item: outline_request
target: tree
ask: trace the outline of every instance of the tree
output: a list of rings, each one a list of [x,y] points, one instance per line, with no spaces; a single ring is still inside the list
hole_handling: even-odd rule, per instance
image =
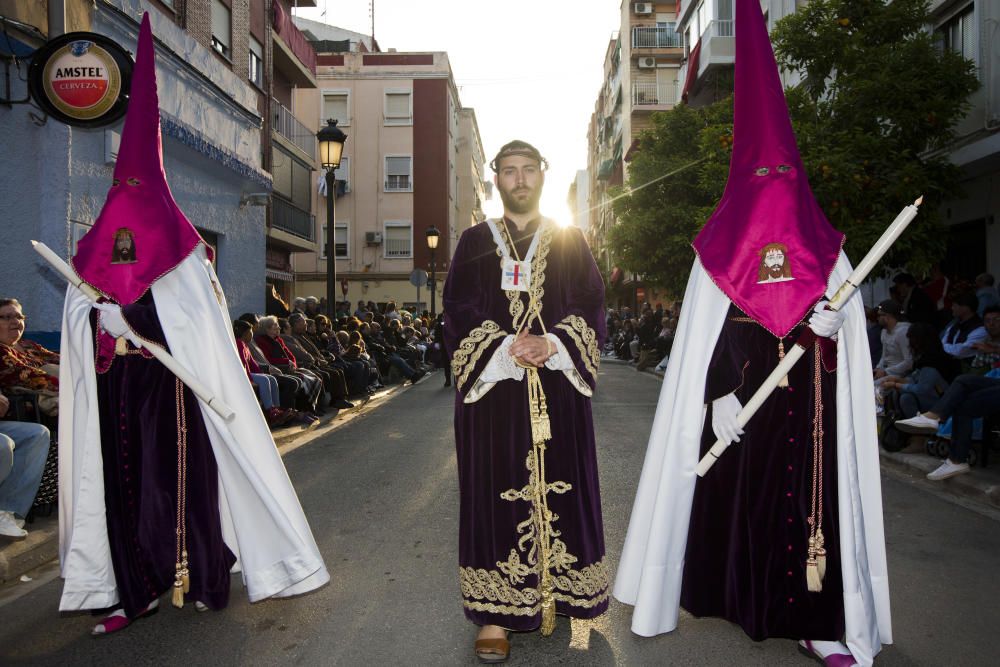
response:
[[[683,292],[693,257],[691,242],[721,196],[726,180],[732,136],[732,96],[708,106],[695,108],[682,105],[669,112],[653,114],[653,127],[640,137],[640,148],[630,165],[629,190],[613,192],[615,214],[619,221],[609,232],[609,241],[614,256],[622,268],[641,274],[649,284],[660,286],[677,295]]]
[[[941,151],[954,137],[954,127],[968,110],[968,97],[979,86],[973,63],[935,43],[934,36],[925,31],[929,18],[927,0],[814,0],[778,22],[770,35],[780,67],[802,73],[803,83],[785,92],[789,110],[814,195],[832,224],[847,235],[846,253],[857,263],[903,206],[924,194],[921,213],[886,258],[886,265],[906,265],[916,273],[927,269],[944,254],[938,209],[942,200],[957,193],[960,173]],[[641,137],[642,152],[632,161],[628,193],[624,193],[614,208],[620,220],[610,237],[612,248],[624,269],[644,273],[649,281],[680,294],[690,264],[691,250],[682,250],[695,236],[721,196],[727,174],[726,121],[720,110],[732,103],[727,100],[699,110],[683,106],[655,117],[653,129]],[[676,168],[672,153],[705,160],[695,168],[657,182],[656,195],[638,187]],[[657,266],[666,261],[676,266]]]

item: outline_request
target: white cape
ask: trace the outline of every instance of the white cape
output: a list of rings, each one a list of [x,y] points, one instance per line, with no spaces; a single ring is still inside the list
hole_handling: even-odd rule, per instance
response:
[[[703,402],[707,369],[731,302],[716,285],[696,258],[683,301],[682,313],[665,375],[613,592],[613,596],[634,607],[632,631],[645,637],[671,631],[677,627],[684,560],[706,406]],[[889,597],[870,356],[862,302],[857,295],[844,307],[847,317],[837,345],[837,449],[839,528],[847,644],[859,665],[870,665],[883,644],[891,643]],[[850,265],[843,252],[829,282],[828,295],[832,295],[850,274]]]
[[[155,282],[151,288],[159,319],[172,355],[236,412],[230,424],[199,400],[219,472],[220,509],[224,541],[235,554],[250,601],[295,595],[312,590],[328,582],[330,578],[238,355],[221,286],[201,244],[185,261]],[[69,286],[64,307],[60,372],[59,459],[59,515],[61,576],[65,579],[60,611],[106,608],[119,602],[111,559],[105,512],[103,473],[94,360],[94,337],[89,318],[92,303],[75,287]]]

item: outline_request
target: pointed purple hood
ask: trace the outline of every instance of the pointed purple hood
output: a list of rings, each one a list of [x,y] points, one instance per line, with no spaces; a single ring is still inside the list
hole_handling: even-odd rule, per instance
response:
[[[722,199],[693,244],[702,264],[714,281],[741,310],[777,336],[785,336],[823,296],[845,237],[829,223],[813,196],[795,140],[774,55],[758,0],[736,0],[735,51],[734,142],[728,181]]]
[[[77,254],[72,259],[73,267],[83,280],[121,305],[132,303],[142,296],[157,279],[177,266],[202,242],[201,237],[174,201],[164,174],[155,68],[155,56],[148,12],[142,19],[128,108],[114,172],[114,179],[101,212],[93,226],[79,242]]]

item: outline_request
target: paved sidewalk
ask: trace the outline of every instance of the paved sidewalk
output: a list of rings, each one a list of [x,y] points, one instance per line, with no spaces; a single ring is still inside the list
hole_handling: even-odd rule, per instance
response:
[[[16,580],[26,573],[58,557],[58,511],[53,511],[50,517],[36,517],[34,523],[26,525],[28,536],[22,540],[13,540],[0,536],[0,585]],[[383,389],[368,399],[358,403],[354,409],[330,411],[318,423],[310,427],[300,426],[285,427],[272,432],[275,443],[282,456],[310,442],[339,428],[350,421],[369,413],[391,399],[408,390],[411,385],[396,384]],[[440,376],[431,371],[422,381],[439,381]]]

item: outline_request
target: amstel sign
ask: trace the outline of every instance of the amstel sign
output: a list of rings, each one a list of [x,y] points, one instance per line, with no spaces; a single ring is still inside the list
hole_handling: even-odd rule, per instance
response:
[[[84,127],[96,127],[110,124],[118,120],[126,111],[133,64],[131,55],[111,39],[95,33],[75,32],[63,35],[51,40],[34,53],[29,71],[29,87],[32,97],[46,113],[69,125]]]

